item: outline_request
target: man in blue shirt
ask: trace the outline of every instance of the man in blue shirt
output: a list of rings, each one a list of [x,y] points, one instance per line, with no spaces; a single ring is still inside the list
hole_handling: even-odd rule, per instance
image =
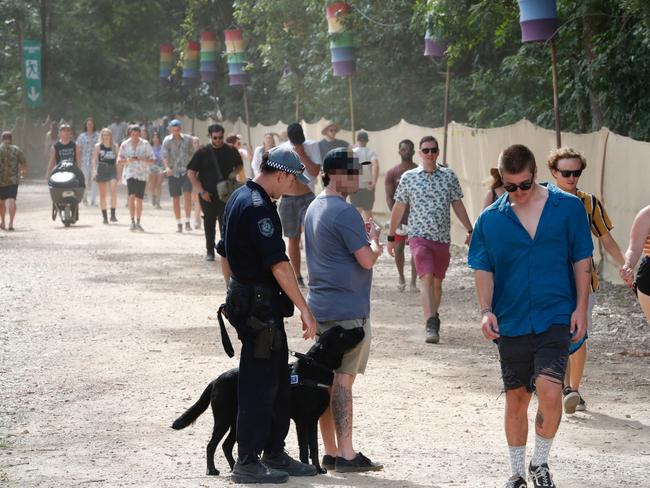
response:
[[[533,389],[537,392],[538,404],[535,450],[528,470],[534,487],[555,488],[548,466],[549,450],[560,423],[562,408],[561,397],[562,383],[566,368],[570,341],[579,341],[586,331],[592,245],[587,218],[581,200],[550,185],[545,187],[536,183],[536,165],[533,153],[523,145],[513,145],[500,155],[499,169],[507,192],[481,213],[474,227],[467,263],[475,272],[476,287],[482,316],[482,330],[485,337],[496,342],[499,350],[504,387],[506,391],[505,430],[510,452],[512,476],[503,488],[526,488],[525,449],[528,429],[527,412]]]
[[[325,451],[322,466],[340,472],[357,472],[383,469],[381,465],[374,463],[360,452],[354,450],[352,442],[352,386],[357,374],[363,374],[368,360],[371,335],[370,316],[370,294],[373,266],[383,250],[379,240],[380,228],[370,219],[367,230],[360,215],[353,206],[346,202],[347,195],[358,190],[361,165],[348,148],[335,148],[327,153],[323,163],[323,183],[325,188],[310,204],[305,217],[305,241],[306,257],[309,276],[307,301],[319,325],[319,334],[338,325],[346,329],[363,328],[365,337],[357,346],[344,355],[340,366],[336,371],[331,389],[330,406],[321,416],[320,425]]]

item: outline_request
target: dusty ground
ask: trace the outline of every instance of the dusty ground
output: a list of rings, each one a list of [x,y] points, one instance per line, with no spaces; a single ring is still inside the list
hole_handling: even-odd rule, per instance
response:
[[[218,449],[216,463],[223,476],[205,477],[205,447],[211,431],[211,416],[205,413],[192,428],[177,432],[169,427],[174,418],[196,400],[209,380],[236,364],[219,346],[217,322],[209,319],[222,299],[224,287],[215,264],[203,262],[203,236],[197,231],[175,235],[169,200],[160,211],[146,206],[143,221],[146,234],[129,232],[123,196],[118,211],[119,225],[103,226],[97,208],[82,208],[80,223],[68,229],[49,219],[49,198],[45,185],[31,183],[20,188],[16,233],[0,232],[0,485],[14,487],[128,486],[147,487],[230,487],[225,461]],[[510,471],[501,423],[503,406],[495,348],[480,335],[471,275],[457,254],[444,290],[442,344],[425,345],[418,295],[396,293],[393,263],[385,254],[376,268],[373,291],[373,346],[368,370],[355,387],[355,445],[372,458],[385,463],[385,471],[368,475],[329,475],[290,481],[289,486],[338,487],[500,487]],[[590,411],[565,418],[552,453],[551,466],[559,487],[650,486],[647,475],[650,464],[650,331],[628,289],[608,284],[600,294],[590,341],[591,352],[583,390]],[[291,349],[306,351],[310,344],[300,339],[298,322],[293,318],[288,325]],[[288,451],[297,454],[294,428],[288,436]]]

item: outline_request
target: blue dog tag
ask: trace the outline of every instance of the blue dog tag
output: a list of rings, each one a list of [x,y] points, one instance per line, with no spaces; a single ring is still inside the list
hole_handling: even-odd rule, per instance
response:
[[[291,375],[290,376],[290,385],[298,385],[299,383],[299,379],[298,375],[293,374]]]

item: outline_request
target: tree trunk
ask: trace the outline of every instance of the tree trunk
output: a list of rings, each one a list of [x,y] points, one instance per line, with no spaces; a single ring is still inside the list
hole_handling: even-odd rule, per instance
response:
[[[49,31],[51,28],[51,22],[49,22],[49,4],[48,0],[41,0],[40,5],[41,40],[41,74],[42,88],[44,91],[48,77],[48,45]]]
[[[603,20],[607,18],[602,15],[606,5],[602,2],[597,2],[602,5],[602,9],[594,2],[589,2],[585,7],[583,22],[583,46],[585,58],[588,62],[587,79],[587,87],[589,102],[591,113],[591,126],[592,130],[599,130],[604,124],[604,109],[598,97],[599,93],[596,87],[597,80],[600,78],[600,74],[595,68],[597,55],[595,51],[594,41],[595,37],[605,31],[607,27]]]

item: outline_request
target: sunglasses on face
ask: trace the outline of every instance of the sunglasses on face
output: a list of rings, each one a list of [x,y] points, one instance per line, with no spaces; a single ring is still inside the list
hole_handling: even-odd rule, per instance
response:
[[[571,176],[578,178],[581,176],[582,172],[581,168],[580,170],[557,170],[564,178],[568,178]]]
[[[224,136],[222,135],[220,136],[212,136],[211,139],[214,140],[223,140],[224,138]]]
[[[511,193],[517,191],[517,189],[521,189],[522,191],[526,191],[530,190],[533,184],[533,179],[530,180],[522,182],[519,184],[510,183],[504,184],[504,188],[507,192]]]
[[[439,148],[435,147],[433,148],[421,148],[421,152],[424,154],[429,154],[429,153],[433,154],[437,154],[439,152]]]

